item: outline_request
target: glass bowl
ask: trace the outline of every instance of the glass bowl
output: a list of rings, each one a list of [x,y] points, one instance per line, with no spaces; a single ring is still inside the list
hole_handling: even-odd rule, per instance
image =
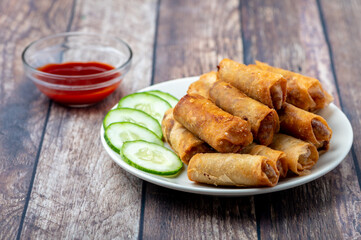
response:
[[[22,59],[26,76],[31,79],[40,91],[56,102],[71,107],[83,107],[92,105],[102,100],[112,93],[119,85],[131,66],[132,55],[132,51],[129,45],[119,38],[97,34],[74,32],[68,32],[50,36],[37,40],[26,47],[22,54]]]

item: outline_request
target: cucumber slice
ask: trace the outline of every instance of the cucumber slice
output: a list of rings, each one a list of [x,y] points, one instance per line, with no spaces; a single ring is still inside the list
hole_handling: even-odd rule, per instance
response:
[[[124,143],[121,152],[123,159],[127,161],[131,165],[138,169],[151,173],[161,175],[174,175],[180,171],[183,165],[183,164],[177,155],[165,147],[152,143],[140,140],[138,141],[129,141]]]
[[[105,129],[106,128],[112,123],[119,122],[128,122],[135,123],[144,127],[150,130],[156,134],[161,140],[162,138],[162,131],[161,127],[159,123],[156,119],[152,117],[148,114],[142,111],[134,109],[128,108],[118,108],[116,109],[110,110],[105,117],[103,121],[103,125]]]
[[[142,93],[134,93],[124,97],[119,101],[118,108],[134,108],[143,111],[147,113],[156,119],[157,119],[160,124],[161,124],[165,111],[172,107],[171,106],[167,101],[166,101],[159,97],[145,92],[140,92]]]
[[[161,141],[156,134],[146,128],[136,124],[128,122],[116,122],[118,123],[113,123],[108,126],[105,130],[104,135],[105,140],[111,149],[120,154],[120,150],[124,142],[129,141],[140,140],[142,139],[156,144],[163,145],[162,139]]]
[[[160,97],[165,100],[173,107],[177,104],[179,100],[177,98],[170,94],[159,90],[150,90],[152,91],[148,91],[146,92],[157,96]]]

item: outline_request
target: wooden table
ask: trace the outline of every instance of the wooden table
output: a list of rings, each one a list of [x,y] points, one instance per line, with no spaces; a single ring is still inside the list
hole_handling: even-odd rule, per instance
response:
[[[223,0],[202,1],[148,0],[117,1],[73,0],[52,1],[46,0],[0,1],[0,80],[0,239],[113,239],[316,239],[361,239],[361,79],[361,14],[361,2],[356,0],[249,1]],[[337,168],[317,180],[295,188],[270,194],[234,198],[204,196],[171,190],[142,181],[117,166],[106,153],[100,142],[99,127],[105,114],[121,97],[150,85],[176,78],[198,75],[216,69],[217,63],[225,57],[249,64],[257,59],[318,78],[335,99],[334,103],[341,108],[350,120],[354,131],[354,144],[349,154]],[[104,101],[92,107],[80,109],[67,108],[51,101],[39,92],[33,84],[23,76],[21,53],[27,44],[43,36],[66,31],[84,31],[116,35],[129,43],[134,51],[132,69],[116,92]]]

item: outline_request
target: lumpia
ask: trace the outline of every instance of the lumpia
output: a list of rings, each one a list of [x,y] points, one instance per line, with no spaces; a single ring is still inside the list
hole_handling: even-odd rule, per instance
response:
[[[276,111],[257,101],[249,97],[239,90],[228,83],[222,81],[218,81],[214,83],[209,92],[209,95],[212,101],[219,107],[233,115],[240,117],[249,121],[251,125],[251,129],[253,136],[254,140],[263,145],[267,145],[271,143],[273,138],[273,134],[279,131],[279,119]]]
[[[208,73],[207,73],[200,76],[199,80],[196,81],[191,84],[190,85],[187,91],[188,94],[191,95],[197,94],[209,99],[209,91],[213,84],[213,83],[217,81],[217,73],[213,71]]]
[[[281,151],[285,152],[285,160],[287,163],[288,169],[298,175],[306,175],[310,173],[310,169],[317,163],[319,156],[316,147],[312,144],[290,136],[283,134],[275,134],[273,141],[269,146],[270,148]]]
[[[287,103],[285,103],[280,111],[278,111],[279,116],[280,120],[281,131],[287,134],[311,143],[314,144],[319,151],[324,151],[328,150],[330,141],[332,136],[332,130],[328,125],[325,119],[320,116],[301,109]]]
[[[276,150],[270,148],[265,146],[253,143],[243,148],[239,153],[243,154],[258,155],[264,156],[273,161],[276,165],[280,175],[282,178],[286,177],[288,170],[288,166],[285,158],[286,156],[284,152]]]
[[[189,179],[196,182],[216,185],[231,186],[243,186],[247,187],[270,186],[275,186],[279,179],[279,174],[274,162],[263,156],[245,154],[227,153],[207,153],[203,154],[197,154],[190,160],[187,172]]]
[[[220,63],[218,67],[218,79],[229,83],[243,92],[250,97],[259,101],[271,108],[280,109],[286,98],[286,92],[287,82],[285,78],[280,74],[262,70],[255,68],[248,68],[247,66],[228,59],[223,59]]]
[[[163,135],[165,139],[170,146],[185,164],[189,164],[188,163],[191,157],[198,153],[204,153],[213,152],[212,148],[206,143],[197,137],[180,124],[179,122],[174,119],[173,112],[172,108],[166,111],[164,115],[162,123],[162,127]]]
[[[178,103],[173,110],[174,118],[190,131],[198,137],[209,144],[212,147],[219,152],[237,152],[242,147],[250,144],[253,140],[250,124],[241,118],[230,114],[217,107],[216,105],[209,100],[199,95],[185,95]]]
[[[286,70],[279,68],[273,67],[265,63],[260,62],[256,60],[256,66],[260,69],[273,72],[278,73],[283,75],[287,81],[287,96],[286,101],[304,110],[313,112],[323,108],[333,101],[333,97],[326,91],[323,88],[321,84],[317,79]]]

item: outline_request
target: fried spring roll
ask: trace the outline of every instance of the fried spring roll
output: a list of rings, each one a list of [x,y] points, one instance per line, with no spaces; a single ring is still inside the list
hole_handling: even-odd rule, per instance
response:
[[[167,142],[170,146],[185,164],[188,164],[189,160],[197,153],[206,153],[213,152],[212,148],[206,143],[197,137],[180,124],[179,122],[174,119],[173,112],[172,108],[166,111],[163,118],[162,125],[162,129],[164,137]]]
[[[276,111],[257,101],[249,97],[230,84],[223,81],[218,81],[214,83],[209,92],[210,99],[219,107],[233,115],[237,116],[249,121],[251,125],[251,129],[253,136],[254,140],[263,145],[267,145],[271,143],[273,138],[273,134],[279,131],[279,119]]]
[[[288,170],[288,166],[285,158],[286,156],[284,152],[276,150],[270,148],[265,146],[253,143],[243,148],[239,153],[244,154],[257,155],[264,156],[275,162],[276,165],[280,175],[282,178],[286,177]]]
[[[218,79],[229,83],[243,92],[250,97],[259,101],[271,108],[280,109],[286,98],[286,92],[287,82],[285,78],[280,74],[275,73],[261,70],[256,68],[248,68],[247,66],[228,59],[223,59],[220,63],[218,67]]]
[[[330,141],[332,136],[332,130],[328,125],[325,119],[320,116],[301,109],[287,103],[285,103],[280,111],[278,111],[279,116],[280,120],[281,131],[295,137],[314,144],[319,151],[324,151],[328,150]]]
[[[200,76],[200,79],[196,81],[191,84],[190,85],[187,91],[188,94],[191,95],[197,94],[209,99],[209,91],[213,84],[213,83],[217,81],[217,73],[213,71],[208,73],[207,73]]]
[[[237,152],[242,147],[250,144],[253,140],[250,124],[246,121],[238,117],[232,115],[219,108],[209,100],[199,95],[185,95],[178,103],[173,110],[174,118],[190,131],[198,137],[209,144],[212,147],[219,152]]]
[[[275,186],[279,179],[279,174],[275,164],[272,160],[270,160],[263,156],[245,154],[227,153],[206,153],[204,154],[197,154],[190,160],[187,172],[189,179],[196,182],[216,185],[229,186],[255,187],[262,186]]]
[[[287,96],[286,101],[304,110],[313,112],[323,108],[333,101],[333,97],[328,93],[323,88],[321,84],[317,79],[310,77],[279,68],[273,67],[265,63],[260,62],[256,60],[256,66],[260,69],[277,73],[282,74],[286,78],[287,82]]]
[[[316,147],[312,144],[290,136],[283,134],[275,134],[273,141],[269,146],[270,148],[281,151],[285,152],[285,160],[287,163],[288,169],[298,175],[306,175],[310,173],[310,169],[317,163],[319,156]]]

